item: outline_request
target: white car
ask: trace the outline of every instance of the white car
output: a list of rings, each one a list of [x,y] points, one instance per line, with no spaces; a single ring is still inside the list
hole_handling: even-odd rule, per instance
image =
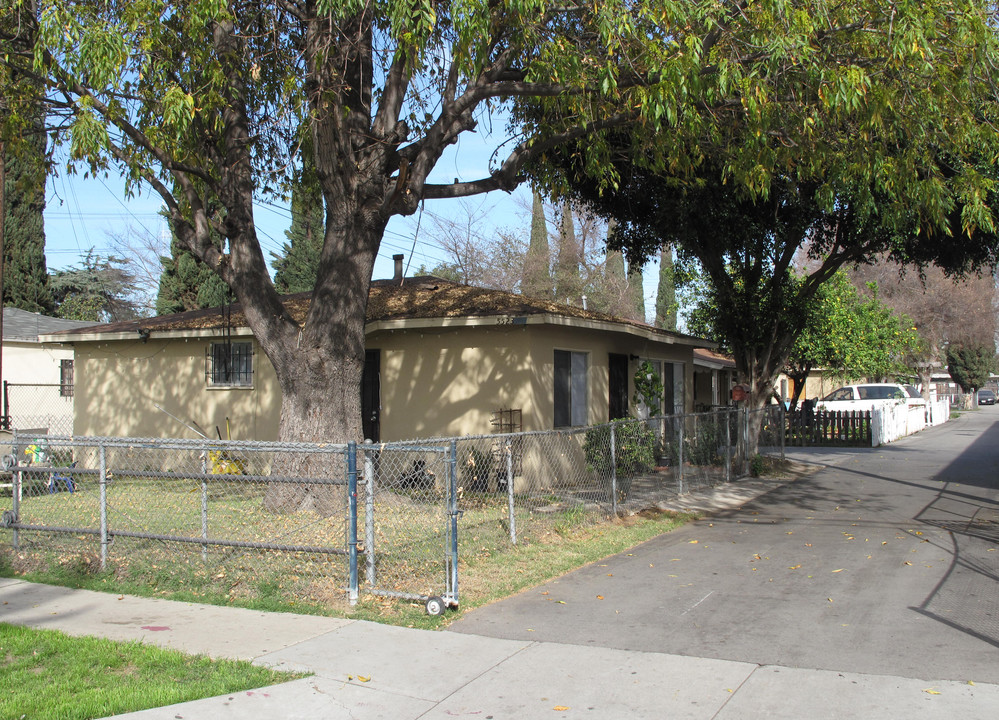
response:
[[[816,410],[843,411],[867,411],[884,404],[904,403],[911,407],[925,407],[925,401],[914,386],[891,383],[869,383],[844,386],[834,391],[817,402]]]

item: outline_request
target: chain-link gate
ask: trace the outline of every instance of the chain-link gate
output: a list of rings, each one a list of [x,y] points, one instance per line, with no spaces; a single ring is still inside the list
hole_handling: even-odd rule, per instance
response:
[[[452,442],[446,445],[397,443],[377,445],[365,445],[363,449],[365,498],[363,550],[366,586],[375,595],[422,601],[431,615],[440,615],[446,608],[458,606],[458,528],[460,493],[456,469],[456,445]]]

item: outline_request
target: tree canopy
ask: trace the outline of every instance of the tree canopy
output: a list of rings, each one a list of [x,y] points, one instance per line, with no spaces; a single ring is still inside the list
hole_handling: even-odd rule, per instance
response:
[[[569,148],[555,148],[531,169],[538,179],[588,203],[620,222],[619,245],[634,257],[645,258],[672,242],[682,262],[699,261],[715,294],[722,334],[729,339],[743,381],[753,386],[755,402],[763,402],[807,319],[807,307],[820,287],[838,268],[883,254],[904,263],[936,264],[954,275],[993,265],[997,251],[995,208],[996,169],[995,98],[991,76],[997,42],[986,3],[946,2],[918,6],[834,5],[817,2],[798,14],[772,4],[718,42],[750,43],[765,69],[718,62],[718,77],[694,83],[719,81],[725,103],[692,102],[666,108],[673,131],[651,135],[610,131]],[[521,103],[521,114],[527,124],[574,110],[574,103],[555,98]],[[802,277],[788,271],[804,252],[811,256],[810,272]],[[804,47],[793,41],[807,28],[814,32]],[[596,148],[604,152],[605,165],[592,162]]]
[[[684,177],[709,166],[732,187],[771,203],[811,183],[810,197],[828,213],[841,208],[899,231],[917,228],[960,236],[991,228],[991,176],[967,161],[972,151],[993,158],[989,108],[978,95],[980,76],[995,64],[989,9],[972,0],[908,4],[703,0],[611,0],[590,4],[562,4],[544,0],[466,0],[450,3],[408,0],[10,0],[0,8],[0,40],[29,37],[26,52],[4,43],[3,72],[45,81],[51,129],[57,142],[67,142],[73,161],[88,172],[118,171],[161,196],[179,241],[233,288],[256,339],[276,370],[282,392],[281,437],[343,441],[359,437],[366,298],[374,262],[389,217],[414,213],[421,201],[513,189],[522,179],[525,165],[571,143],[580,168],[609,187],[627,184],[608,131],[626,127],[645,169]],[[305,151],[313,160],[326,211],[323,243],[310,309],[301,325],[284,310],[267,269],[254,224],[254,201],[284,188]],[[511,112],[515,139],[481,175],[440,184],[430,176],[449,147],[518,98],[535,101]],[[288,488],[267,499],[273,509],[323,503],[317,495]],[[830,231],[826,251],[846,256]]]
[[[967,342],[960,344],[956,343],[948,346],[946,353],[947,365],[950,376],[961,388],[963,392],[968,392],[974,389],[981,389],[990,381],[991,375],[996,370],[996,355],[994,343],[988,342]]]
[[[794,406],[812,369],[822,369],[828,375],[846,380],[887,380],[911,374],[910,363],[921,349],[922,341],[910,318],[894,314],[881,300],[875,286],[868,297],[861,296],[842,270],[820,287],[809,310],[807,321],[790,352],[785,371],[795,382],[795,391],[790,401]]]
[[[619,221],[617,245],[639,261],[673,243],[681,262],[700,264],[716,301],[719,334],[727,339],[743,381],[752,386],[756,402],[764,402],[808,318],[808,309],[819,288],[841,267],[882,257],[919,266],[934,264],[955,275],[994,265],[999,247],[995,226],[997,139],[993,124],[997,108],[990,71],[996,56],[996,40],[986,3],[946,3],[904,7],[813,5],[810,12],[788,13],[768,3],[766,12],[719,42],[752,42],[765,68],[719,63],[717,80],[729,101],[718,104],[692,102],[664,109],[676,131],[649,135],[609,131],[571,147],[554,148],[530,169],[537,178]],[[573,113],[573,102],[557,98],[520,103],[520,113],[528,125],[557,113]],[[804,26],[812,30],[804,56],[789,37],[800,38]],[[809,270],[804,276],[789,271],[807,253]],[[604,166],[591,161],[596,147],[604,153]]]
[[[68,319],[98,322],[113,322],[133,319],[140,315],[141,307],[133,297],[134,283],[124,261],[113,256],[103,257],[90,250],[82,262],[70,268],[56,271],[51,277],[50,286],[57,305],[56,316]]]

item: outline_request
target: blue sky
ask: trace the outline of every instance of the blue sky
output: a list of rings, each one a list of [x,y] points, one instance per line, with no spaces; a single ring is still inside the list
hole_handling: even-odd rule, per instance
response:
[[[124,185],[118,176],[84,178],[82,174],[70,175],[63,168],[58,177],[49,178],[45,219],[47,265],[50,272],[80,263],[92,247],[97,254],[108,255],[112,245],[110,237],[138,230],[155,237],[163,237],[168,246],[169,232],[159,213],[161,203],[158,197],[148,191],[131,198],[125,198]],[[394,217],[385,235],[375,268],[374,278],[392,277],[393,269],[391,256],[399,252],[406,256],[411,276],[422,263],[430,267],[445,259],[446,255],[430,236],[428,219]],[[445,183],[457,178],[466,182],[486,176],[493,148],[486,138],[473,133],[453,146],[431,174],[430,182]],[[495,230],[522,230],[526,238],[530,222],[530,192],[525,186],[511,194],[495,192],[466,201],[484,209]],[[255,220],[265,257],[281,249],[291,219],[287,207],[261,203],[256,209]],[[463,211],[461,203],[453,200],[427,202],[425,211],[453,218]],[[646,308],[654,309],[658,267],[651,262],[645,269]]]
[[[99,254],[108,254],[111,246],[108,233],[122,235],[133,228],[140,228],[149,235],[169,237],[166,225],[158,213],[163,203],[151,191],[126,199],[122,180],[116,176],[83,178],[82,173],[70,174],[61,167],[59,176],[49,178],[45,218],[46,238],[46,260],[49,270],[63,269],[81,262],[91,247]],[[426,232],[417,233],[417,217],[393,219],[385,236],[375,269],[375,277],[391,277],[393,270],[391,255],[401,252],[411,259],[411,272],[423,264],[432,266],[445,259],[445,253],[430,241]],[[464,181],[477,179],[486,175],[492,149],[484,138],[472,134],[452,147],[433,172],[429,181],[443,183],[458,178]],[[257,206],[255,216],[259,238],[265,255],[270,261],[270,253],[280,251],[290,222],[288,207],[262,203]],[[529,210],[525,213],[517,196],[530,197],[526,189],[519,189],[513,194],[493,193],[471,202],[484,204],[498,229],[524,224],[525,230],[530,224]],[[437,201],[426,203],[426,211],[449,216],[459,209],[455,201]]]

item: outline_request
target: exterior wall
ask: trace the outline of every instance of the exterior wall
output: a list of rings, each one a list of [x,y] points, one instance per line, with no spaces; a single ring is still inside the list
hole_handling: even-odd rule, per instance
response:
[[[74,359],[73,347],[63,346],[44,345],[40,343],[16,342],[7,341],[2,343],[2,362],[3,380],[11,383],[56,384],[60,383],[60,364],[63,359]]]
[[[553,428],[554,414],[554,349],[584,352],[588,354],[588,421],[590,425],[607,422],[609,418],[608,366],[610,353],[622,354],[631,357],[628,371],[628,400],[635,394],[633,377],[641,359],[657,360],[683,364],[683,404],[686,411],[691,411],[693,399],[693,356],[691,346],[648,341],[621,333],[595,332],[579,328],[542,326],[536,328],[531,338],[531,350],[535,363],[535,397],[537,401],[529,428],[525,413],[525,430],[549,430]]]
[[[587,417],[590,425],[608,421],[608,353],[682,364],[684,410],[693,408],[693,367],[691,346],[650,341],[623,333],[547,324],[514,324],[499,322],[493,325],[376,331],[368,334],[366,348],[380,350],[380,440],[385,441],[495,433],[491,413],[501,409],[521,409],[524,431],[553,429],[554,419],[554,350],[587,352]],[[233,439],[276,440],[280,413],[280,392],[272,365],[254,342],[252,387],[210,388],[205,375],[205,354],[214,337],[77,343],[76,351],[76,407],[74,433],[80,435],[147,437],[193,437],[196,433],[158,409],[156,404],[189,424],[193,420],[212,438],[217,425],[225,437],[225,419],[229,417]],[[629,399],[634,393],[632,377],[639,361],[629,362]]]
[[[73,425],[74,399],[72,392],[64,394],[59,386],[61,379],[61,361],[74,359],[73,347],[57,345],[46,345],[36,342],[8,341],[3,343],[2,354],[3,381],[10,383],[3,410],[9,412],[11,427],[23,430],[31,429],[53,434],[70,434]],[[29,387],[14,387],[20,383]]]
[[[493,411],[504,409],[521,409],[524,431],[551,430],[554,417],[554,351],[558,349],[587,353],[587,415],[589,425],[608,421],[608,355],[612,352],[677,363],[684,365],[684,401],[688,411],[692,406],[692,355],[690,346],[646,342],[620,334],[546,325],[498,325],[494,326],[377,332],[367,338],[367,348],[381,350],[381,441],[431,437],[491,434],[497,431],[491,424]],[[637,361],[631,361],[629,378],[637,368]],[[633,381],[629,379],[629,398],[634,392]]]
[[[367,338],[366,348],[381,350],[381,441],[387,441],[431,437],[489,434],[495,432],[491,422],[493,410],[522,408],[525,430],[535,404],[532,389],[528,336],[529,326],[495,325],[497,326],[385,331],[373,333]]]
[[[197,438],[196,433],[158,409],[156,405],[189,423],[193,420],[211,437],[215,437],[216,425],[226,437],[226,417],[230,420],[232,439],[275,440],[277,436],[280,407],[280,393],[272,366],[254,341],[253,386],[227,388],[209,387],[205,372],[205,353],[213,338],[202,338],[92,343],[78,343],[76,350],[76,374],[74,435]],[[245,341],[251,338],[237,337],[234,341]]]
[[[799,404],[807,399],[818,400],[847,383],[843,379],[823,370],[813,370],[806,379],[804,388],[799,397]],[[792,381],[785,375],[781,374],[775,383],[775,389],[780,395],[783,387],[785,392],[784,399],[789,401],[791,396]]]

